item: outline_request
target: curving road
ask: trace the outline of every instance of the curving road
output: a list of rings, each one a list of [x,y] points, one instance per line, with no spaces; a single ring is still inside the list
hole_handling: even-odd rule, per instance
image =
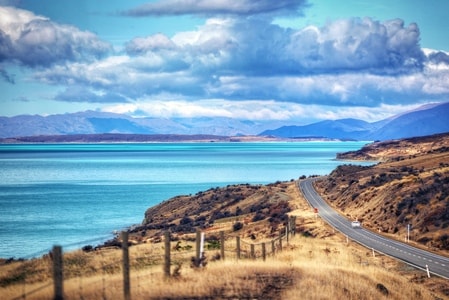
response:
[[[341,215],[328,205],[320,195],[316,191],[313,186],[313,182],[317,178],[310,178],[299,182],[299,187],[306,199],[312,207],[317,208],[320,217],[337,230],[348,236],[347,237],[368,248],[398,259],[417,268],[424,270],[428,267],[430,273],[449,279],[449,258],[434,254],[427,251],[416,248],[407,244],[386,238],[363,228],[354,229],[351,225],[351,221]]]

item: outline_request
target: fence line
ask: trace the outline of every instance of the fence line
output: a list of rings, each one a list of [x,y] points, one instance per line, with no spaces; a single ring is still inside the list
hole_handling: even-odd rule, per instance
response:
[[[11,299],[14,300],[26,299],[26,297],[32,295],[49,287],[54,284],[52,283],[47,283],[43,285],[30,291],[26,292],[24,291],[21,295],[14,298]]]
[[[111,239],[113,237],[110,235],[103,235],[103,236],[90,239],[86,239],[86,240],[68,243],[63,245],[64,248],[72,250],[76,250],[84,248],[86,246],[90,246],[93,248],[90,244],[100,244],[105,242],[106,241]],[[52,247],[48,247],[50,248],[45,248],[36,251],[16,258],[17,257],[12,257],[9,259],[22,260],[30,260],[34,259],[39,258],[52,252]]]
[[[168,278],[176,274],[179,269],[172,272],[171,268],[175,261],[174,258],[179,262],[187,259],[186,254],[195,254],[191,258],[191,262],[193,267],[199,268],[207,264],[207,257],[204,243],[206,233],[197,229],[195,243],[195,249],[181,249],[172,252],[171,240],[171,235],[169,231],[164,231],[164,255],[148,255],[147,253],[130,259],[129,248],[129,239],[128,232],[122,232],[120,236],[122,241],[122,256],[120,260],[109,264],[105,264],[105,250],[98,250],[98,254],[102,256],[100,269],[102,278],[97,281],[91,282],[84,284],[82,280],[82,271],[78,271],[78,283],[80,298],[83,299],[83,286],[97,285],[101,282],[102,288],[101,293],[104,300],[108,299],[106,285],[106,281],[105,277],[111,273],[117,272],[116,266],[119,265],[122,273],[122,282],[121,284],[124,300],[131,300],[131,280],[137,280],[137,288],[140,288],[140,272],[137,278],[131,276],[131,268],[140,268],[140,261],[142,261],[143,268],[149,268],[148,263],[151,267],[152,271],[145,273],[145,276],[154,275],[153,266],[157,264],[150,264],[151,262],[155,262],[163,259],[163,275]],[[240,236],[233,234],[226,236],[224,231],[219,231],[218,243],[219,247],[214,243],[212,249],[208,249],[209,252],[216,250],[220,253],[215,256],[222,260],[228,259],[233,256],[238,260],[245,258],[254,260],[261,258],[264,262],[268,254],[274,256],[277,251],[282,251],[283,247],[283,239],[288,243],[291,236],[295,235],[296,221],[296,217],[290,217],[285,225],[285,230],[281,230],[278,236],[268,241],[256,243],[243,240]],[[64,288],[64,282],[67,280],[77,278],[77,276],[69,278],[64,278],[64,258],[61,246],[54,246],[48,255],[52,263],[52,270],[53,282],[49,283],[30,291],[23,290],[23,294],[11,299],[13,300],[24,299],[39,292],[46,291],[48,294],[50,286],[53,285],[53,299],[60,300],[65,299]],[[114,294],[114,299],[118,296]],[[206,248],[210,246],[209,243]]]

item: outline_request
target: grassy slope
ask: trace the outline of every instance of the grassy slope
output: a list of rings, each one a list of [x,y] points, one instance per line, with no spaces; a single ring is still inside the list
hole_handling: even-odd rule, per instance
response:
[[[411,239],[420,245],[433,250],[438,250],[444,254],[449,255],[449,134],[430,137],[417,138],[398,141],[375,143],[359,151],[340,155],[341,158],[362,159],[377,159],[383,161],[372,167],[359,167],[351,165],[340,166],[331,173],[328,177],[317,184],[319,190],[334,207],[351,218],[363,221],[364,226],[391,236],[403,241],[406,235],[407,224],[412,224]]]
[[[291,209],[292,196],[287,191],[292,186],[292,182],[279,182],[267,185],[254,185],[244,184],[232,185],[222,188],[214,188],[192,195],[175,197],[148,209],[145,213],[145,218],[142,225],[133,229],[131,238],[137,242],[159,240],[163,231],[169,229],[176,237],[195,232],[197,227],[213,231],[215,227],[229,227],[237,222],[245,224],[260,220],[265,220],[264,225],[272,234],[261,234],[268,238],[273,236],[287,219],[287,214]]]

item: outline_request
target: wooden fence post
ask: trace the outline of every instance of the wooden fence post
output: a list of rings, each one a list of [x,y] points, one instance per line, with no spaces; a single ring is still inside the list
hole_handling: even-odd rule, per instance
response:
[[[225,238],[224,231],[220,231],[220,247],[221,259],[224,260],[225,258],[225,254],[224,250]]]
[[[275,242],[274,238],[271,242],[271,246],[273,257],[275,254]]]
[[[265,243],[262,243],[262,253],[263,261],[267,260],[266,259],[266,247]]]
[[[250,253],[251,259],[255,259],[255,248],[254,244],[251,244],[250,247],[251,255]]]
[[[195,267],[199,267],[200,266],[201,256],[201,233],[200,229],[197,229],[196,234],[196,254]]]
[[[54,299],[57,300],[62,300],[64,299],[63,284],[63,264],[62,247],[60,246],[54,246],[52,251],[53,259],[53,270],[54,292]]]
[[[171,263],[170,250],[170,232],[165,230],[164,235],[165,252],[165,256],[164,273],[165,277],[170,277],[170,267]]]
[[[294,237],[296,233],[296,216],[292,216],[291,219],[291,224],[292,222],[291,226],[292,234]]]
[[[237,255],[237,259],[240,259],[240,237],[238,236],[236,236],[236,247]]]
[[[287,246],[289,243],[289,236],[290,232],[289,228],[290,226],[290,222],[288,221],[286,225],[285,231]]]
[[[204,257],[205,257],[204,247],[205,237],[205,232],[201,232],[200,235],[200,260],[201,262]],[[200,266],[202,266],[202,261],[200,264]]]
[[[281,230],[279,237],[279,241],[280,251],[282,251],[282,232]]]
[[[122,250],[123,254],[122,258],[123,264],[123,284],[124,298],[125,300],[129,300],[130,298],[130,270],[129,253],[128,236],[128,232],[124,231],[121,233],[122,243]]]

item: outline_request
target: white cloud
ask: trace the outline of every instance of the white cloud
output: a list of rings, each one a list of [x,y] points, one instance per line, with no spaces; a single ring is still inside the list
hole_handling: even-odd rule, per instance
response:
[[[308,110],[308,113],[313,114],[317,120],[336,120],[340,119],[353,118],[367,121],[368,122],[374,122],[386,119],[394,115],[403,113],[415,109],[420,106],[420,104],[400,105],[390,105],[382,104],[376,107],[365,107],[361,106],[345,107],[321,106],[311,105]]]
[[[48,19],[41,16],[35,16],[32,12],[25,10],[18,9],[11,7],[4,7],[0,6],[0,28],[4,34],[8,36],[13,40],[18,40],[23,31],[25,25],[35,20],[39,20],[48,21]]]
[[[164,35],[159,33],[151,36],[135,38],[129,42],[126,46],[126,52],[129,54],[140,54],[145,53],[149,51],[155,51],[168,49],[172,49],[176,47],[175,43],[171,41],[168,37]]]
[[[46,66],[67,61],[79,61],[95,59],[101,57],[111,50],[111,46],[107,43],[100,40],[93,33],[86,31],[82,31],[73,26],[57,24],[44,17],[35,15],[28,11],[11,7],[0,7],[0,62],[5,61],[17,61],[24,65],[33,67],[38,66]]]
[[[135,116],[145,116],[159,118],[184,118],[207,117],[223,117],[244,120],[260,121],[275,120],[281,121],[285,124],[294,124],[303,125],[326,119],[331,120],[350,118],[362,119],[371,122],[377,121],[405,112],[415,109],[420,106],[419,104],[401,105],[389,105],[383,104],[377,107],[366,107],[362,106],[342,107],[330,106],[311,104],[307,105],[288,102],[247,100],[248,101],[231,101],[220,99],[209,99],[192,102],[181,100],[159,100],[143,99],[132,103],[109,105],[103,108],[103,111],[122,114],[127,114]],[[169,95],[162,95],[161,98],[170,97]]]
[[[147,116],[154,117],[175,118],[212,117],[221,117],[234,118],[244,120],[289,120],[302,117],[304,116],[304,110],[303,106],[293,103],[273,101],[259,101],[255,100],[237,101],[231,101],[220,99],[210,99],[193,101],[177,100],[162,100],[146,99],[136,101],[132,103],[112,105],[104,108],[104,111],[117,113],[134,114],[138,112],[139,114],[143,112]],[[162,95],[163,98],[169,95]]]
[[[424,56],[419,46],[419,31],[416,24],[411,24],[405,28],[403,21],[398,19],[381,23],[370,18],[343,19],[331,22],[320,28],[313,26],[309,26],[292,34],[290,43],[287,48],[288,53],[301,68],[311,71],[315,70],[319,72],[352,71],[365,71],[379,73],[395,74],[420,70]]]
[[[248,0],[241,0],[237,1],[231,0],[167,0],[147,3],[122,13],[128,16],[134,16],[138,17],[147,16],[176,15],[194,14],[205,15],[238,15],[242,16],[255,15],[288,15],[297,14],[299,9],[305,7],[306,1],[302,0],[279,0],[275,1],[269,0],[260,0],[256,1]]]

